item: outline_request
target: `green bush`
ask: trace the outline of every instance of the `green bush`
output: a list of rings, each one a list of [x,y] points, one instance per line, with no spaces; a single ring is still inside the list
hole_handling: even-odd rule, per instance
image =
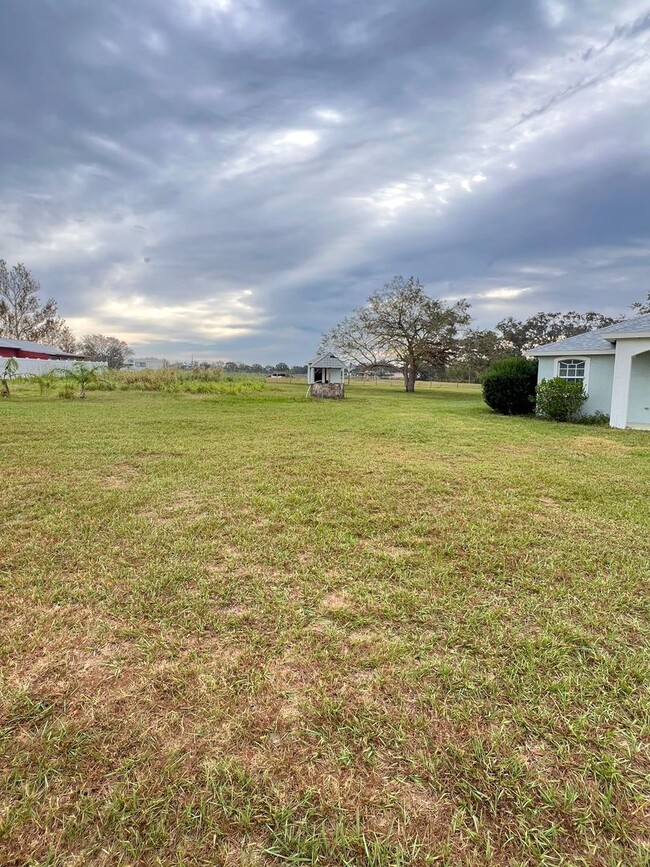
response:
[[[483,379],[483,392],[484,400],[493,411],[508,415],[519,415],[528,414],[534,412],[535,394],[537,378],[537,362],[523,357],[510,357],[498,361],[488,370]]]
[[[610,416],[607,414],[600,411],[597,411],[589,415],[581,415],[574,419],[574,423],[591,426],[607,426],[610,422]]]
[[[582,382],[570,382],[558,377],[541,381],[537,388],[536,410],[538,415],[558,421],[565,422],[573,420],[578,414],[588,396],[584,390]]]

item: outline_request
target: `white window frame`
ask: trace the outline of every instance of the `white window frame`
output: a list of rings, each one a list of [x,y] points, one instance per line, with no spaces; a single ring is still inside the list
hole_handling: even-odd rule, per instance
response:
[[[582,381],[584,391],[588,393],[590,366],[590,358],[578,355],[566,355],[568,356],[558,357],[555,359],[554,370],[554,377],[560,377],[560,363],[574,360],[586,363],[585,364],[584,373],[584,377]]]

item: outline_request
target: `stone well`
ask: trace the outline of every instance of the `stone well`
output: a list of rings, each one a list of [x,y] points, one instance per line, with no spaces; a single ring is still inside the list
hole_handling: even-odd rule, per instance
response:
[[[313,398],[331,399],[344,399],[344,383],[312,383],[310,393]]]

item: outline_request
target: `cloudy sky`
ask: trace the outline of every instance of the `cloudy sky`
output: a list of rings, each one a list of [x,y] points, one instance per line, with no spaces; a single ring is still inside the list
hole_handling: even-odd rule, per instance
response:
[[[321,333],[396,274],[418,276],[434,297],[470,299],[476,326],[487,327],[506,315],[524,316],[539,310],[593,309],[617,313],[650,291],[650,4],[629,0],[172,0],[3,0],[0,9],[0,180],[0,259],[25,262],[78,334],[99,331],[124,337],[140,354],[299,363],[312,353]]]

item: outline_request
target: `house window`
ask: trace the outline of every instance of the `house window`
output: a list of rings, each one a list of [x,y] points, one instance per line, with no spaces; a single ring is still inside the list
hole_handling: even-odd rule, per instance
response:
[[[584,383],[586,376],[586,361],[581,359],[563,359],[558,362],[557,376],[569,382],[577,382]]]

